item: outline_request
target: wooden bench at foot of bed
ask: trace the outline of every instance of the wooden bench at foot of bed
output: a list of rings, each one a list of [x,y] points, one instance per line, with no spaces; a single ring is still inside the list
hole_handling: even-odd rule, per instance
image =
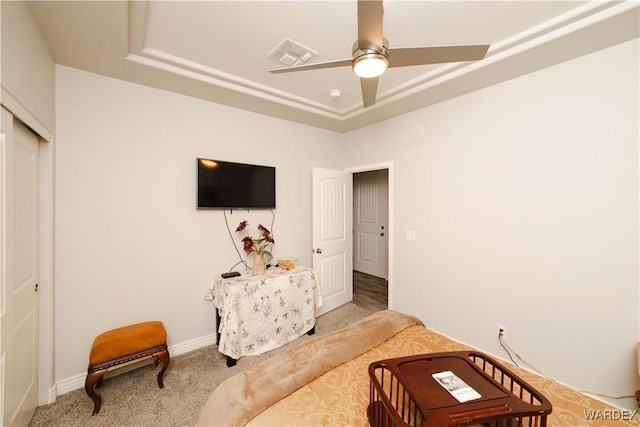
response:
[[[150,358],[157,364],[161,361],[163,365],[157,376],[158,387],[163,388],[163,376],[170,362],[170,358],[166,342],[166,331],[161,321],[150,321],[111,330],[101,334],[95,338],[91,350],[87,376],[85,382],[85,391],[94,402],[93,416],[100,412],[101,402],[101,396],[95,393],[94,387],[101,387],[104,375],[108,372]]]

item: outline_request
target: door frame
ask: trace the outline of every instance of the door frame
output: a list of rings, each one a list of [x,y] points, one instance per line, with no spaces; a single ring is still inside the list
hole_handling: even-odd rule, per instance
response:
[[[388,170],[383,168],[378,170],[351,174],[353,178],[353,209],[353,270],[381,278],[387,281],[389,276],[388,269],[388,230],[389,226],[388,213]],[[361,215],[362,203],[362,186],[359,184],[365,181],[370,185],[375,183],[376,208],[375,212],[376,224],[372,226],[373,217],[369,217],[369,221],[362,221]],[[360,239],[363,231],[368,241],[365,245],[365,251],[370,255],[374,255],[370,251],[375,245],[375,258],[362,258],[363,250],[363,243]],[[375,244],[369,239],[375,239]],[[374,201],[370,198],[369,202]],[[369,215],[373,214],[372,210]]]
[[[388,223],[387,231],[388,241],[388,257],[387,261],[388,267],[388,308],[393,310],[394,306],[393,302],[394,274],[393,256],[394,250],[394,212],[393,208],[394,192],[394,180],[393,161],[387,161],[378,163],[354,166],[343,169],[352,174],[386,169],[388,172]]]

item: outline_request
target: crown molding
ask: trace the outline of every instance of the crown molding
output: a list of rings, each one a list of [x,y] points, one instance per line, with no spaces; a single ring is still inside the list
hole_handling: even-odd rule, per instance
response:
[[[245,100],[253,98],[267,105],[278,104],[274,109],[298,110],[304,119],[291,118],[302,123],[314,117],[326,124],[321,126],[340,132],[345,132],[420,108],[558,63],[637,37],[638,27],[625,30],[623,35],[602,34],[603,40],[591,46],[575,46],[577,34],[585,30],[640,10],[640,3],[635,0],[627,0],[620,2],[592,1],[506,39],[492,43],[486,57],[481,61],[445,64],[414,79],[379,94],[375,105],[364,110],[359,103],[342,110],[236,76],[145,45],[148,16],[148,2],[129,2],[128,17],[129,36],[127,61],[162,71],[186,79],[245,95]],[[516,60],[523,60],[527,65],[514,65]],[[563,49],[553,50],[554,42]],[[488,74],[498,74],[505,77],[489,77]],[[220,100],[211,99],[209,101],[226,103]]]

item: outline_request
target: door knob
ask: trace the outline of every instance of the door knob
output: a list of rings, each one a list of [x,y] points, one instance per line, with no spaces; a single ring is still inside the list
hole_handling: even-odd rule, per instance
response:
[[[380,236],[384,236],[384,233],[380,233]]]
[[[315,253],[320,254],[322,253],[322,249],[320,248],[318,248],[314,250]]]

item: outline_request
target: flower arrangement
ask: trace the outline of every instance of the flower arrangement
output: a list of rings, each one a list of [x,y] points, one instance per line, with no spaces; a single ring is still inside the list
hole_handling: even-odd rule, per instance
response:
[[[259,237],[255,238],[251,237],[246,229],[249,224],[248,224],[247,220],[243,220],[238,226],[235,231],[238,233],[244,233],[246,236],[242,239],[243,249],[247,255],[254,253],[264,257],[264,261],[268,263],[273,257],[273,256],[269,249],[271,245],[275,243],[270,231],[261,224],[258,225],[258,229],[260,233]]]

